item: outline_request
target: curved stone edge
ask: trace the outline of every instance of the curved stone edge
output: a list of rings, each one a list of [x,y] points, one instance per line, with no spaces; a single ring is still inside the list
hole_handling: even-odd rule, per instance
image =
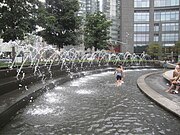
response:
[[[146,78],[151,75],[159,73],[160,72],[154,72],[156,73],[151,73],[143,75],[137,79],[137,84],[140,90],[148,96],[149,98],[153,100],[167,110],[174,114],[180,118],[180,106],[175,102],[161,95],[157,92],[151,88],[146,84],[145,79]]]
[[[168,70],[170,71],[167,71],[163,73],[163,77],[168,81],[170,81],[170,80],[173,76],[173,70]]]
[[[25,107],[30,103],[32,102],[38,97],[48,90],[52,89],[56,86],[55,83],[51,83],[47,84],[42,88],[36,90],[28,95],[27,95],[19,100],[17,101],[12,105],[4,111],[1,113],[0,114],[0,129],[6,125],[17,113],[19,110]],[[57,83],[61,83],[61,84],[66,82],[70,80],[71,80],[71,78],[65,77],[64,78],[60,78],[62,79],[56,82]]]

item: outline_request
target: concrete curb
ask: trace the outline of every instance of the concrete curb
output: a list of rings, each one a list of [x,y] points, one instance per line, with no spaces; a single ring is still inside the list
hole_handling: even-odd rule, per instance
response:
[[[170,81],[171,78],[173,78],[173,70],[168,70],[170,71],[167,71],[163,73],[163,77],[167,80]]]
[[[156,73],[152,73],[146,74],[138,78],[137,83],[138,86],[140,90],[144,93],[150,98],[160,105],[166,109],[179,117],[180,117],[180,106],[175,102],[161,95],[157,92],[151,88],[146,84],[145,79],[146,78],[151,75],[156,74],[159,72],[154,72]]]

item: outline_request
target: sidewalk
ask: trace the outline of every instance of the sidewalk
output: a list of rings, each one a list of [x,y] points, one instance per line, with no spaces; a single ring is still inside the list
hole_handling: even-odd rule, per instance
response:
[[[167,90],[169,86],[167,85],[168,81],[166,79],[172,78],[171,77],[171,75],[172,71],[170,70],[168,71],[164,72],[166,73],[160,72],[152,73],[144,75],[139,78],[138,77],[137,84],[138,86],[146,95],[169,111],[180,117],[180,93],[176,94],[171,94],[164,91]]]

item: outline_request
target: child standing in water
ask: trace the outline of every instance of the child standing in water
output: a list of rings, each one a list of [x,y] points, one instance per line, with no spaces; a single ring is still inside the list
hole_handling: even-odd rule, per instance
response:
[[[122,65],[119,65],[116,69],[114,73],[116,76],[116,84],[117,86],[121,86],[121,85],[123,82],[123,69]]]

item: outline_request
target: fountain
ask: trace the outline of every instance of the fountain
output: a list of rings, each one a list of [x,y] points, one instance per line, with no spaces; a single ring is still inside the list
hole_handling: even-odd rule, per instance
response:
[[[51,45],[49,45],[42,41],[42,38],[37,36],[31,35],[30,35],[26,37],[24,41],[19,41],[19,40],[12,42],[6,43],[16,48],[16,54],[14,60],[8,65],[9,69],[6,69],[7,73],[7,77],[13,77],[16,71],[16,79],[21,82],[26,78],[31,76],[31,77],[40,79],[44,81],[45,78],[52,78],[52,77],[54,73],[53,71],[60,71],[64,72],[64,70],[67,74],[71,74],[71,71],[76,72],[84,70],[86,70],[94,68],[103,68],[103,66],[108,67],[112,67],[117,66],[119,62],[120,63],[125,66],[125,68],[129,66],[129,67],[138,66],[148,67],[148,65],[151,65],[151,61],[146,59],[149,59],[148,55],[143,52],[141,55],[137,55],[134,53],[132,54],[128,53],[130,52],[114,54],[116,53],[110,53],[104,50],[100,51],[100,50],[96,51],[88,49],[87,51],[79,51],[73,48],[69,49],[70,50],[61,49],[60,51],[55,48]],[[21,56],[21,60],[19,60],[19,56]],[[0,45],[3,46],[4,44]],[[16,86],[15,89],[17,88]]]
[[[14,106],[9,108],[9,113],[5,112],[0,114],[0,119],[5,122],[2,122],[1,127],[8,122],[11,117],[7,118],[7,115],[13,115],[20,109],[24,107],[27,103],[31,102],[44,92],[50,89],[53,89],[56,85],[63,84],[64,82],[89,74],[84,71],[92,71],[93,73],[100,72],[103,68],[105,72],[106,71],[113,70],[113,68],[109,69],[109,67],[116,67],[120,63],[124,65],[125,69],[138,67],[142,66],[146,68],[148,67],[152,67],[152,61],[146,59],[149,57],[143,52],[140,56],[135,54],[130,54],[129,52],[116,54],[107,52],[103,50],[93,51],[84,51],[83,53],[79,51],[74,48],[68,50],[62,49],[60,51],[55,48],[51,45],[48,45],[39,38],[32,37],[32,39],[30,40],[10,42],[9,44],[13,44],[14,48],[18,48],[13,62],[8,65],[8,68],[0,71],[1,79],[2,84],[0,84],[0,95],[6,94],[15,90],[18,90],[24,93],[24,91],[29,91],[28,95],[17,102]],[[41,82],[41,85],[35,90],[31,93],[29,89],[30,85],[38,83],[36,82]],[[17,60],[19,56],[22,56],[21,61]],[[83,93],[83,91],[79,91],[79,93]]]
[[[31,95],[29,102],[31,103],[25,108],[18,112],[17,116],[0,131],[0,134],[118,134],[148,134],[146,135],[155,134],[169,134],[178,135],[180,130],[178,126],[180,122],[177,118],[167,112],[158,106],[141,93],[137,87],[136,78],[148,72],[157,71],[157,69],[138,69],[128,70],[125,70],[126,76],[125,84],[121,87],[114,87],[114,79],[113,72],[111,71],[94,74],[93,75],[86,71],[83,72],[89,75],[72,80],[63,84],[61,83],[50,89],[45,93],[36,99]]]

